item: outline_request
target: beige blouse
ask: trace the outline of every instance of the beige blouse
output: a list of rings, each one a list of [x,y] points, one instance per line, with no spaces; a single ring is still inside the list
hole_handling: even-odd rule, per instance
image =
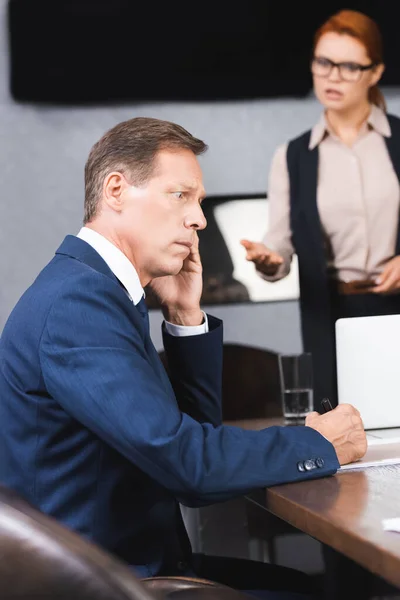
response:
[[[324,115],[312,130],[309,146],[310,150],[319,145],[319,164],[317,194],[317,203],[320,219],[330,253],[327,259],[328,267],[334,266],[341,281],[359,280],[377,276],[382,270],[386,262],[394,255],[399,218],[400,188],[384,139],[391,136],[390,125],[384,112],[374,105],[369,116],[352,147],[346,146],[330,129]],[[263,241],[270,248],[283,256],[284,262],[275,276],[262,276],[269,281],[277,280],[288,274],[294,249],[291,242],[289,180],[286,158],[287,144],[279,147],[274,155],[270,172],[268,189],[269,207],[269,229]]]

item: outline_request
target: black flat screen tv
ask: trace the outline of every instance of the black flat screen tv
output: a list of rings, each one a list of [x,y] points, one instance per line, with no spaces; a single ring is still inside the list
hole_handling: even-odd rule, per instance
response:
[[[159,2],[155,3],[132,0],[9,0],[10,81],[12,97],[20,101],[66,103],[96,103],[145,100],[206,100],[293,96],[302,96],[310,90],[307,58],[309,34],[298,28],[294,18],[283,25],[276,3],[267,1],[227,3]]]
[[[135,0],[8,0],[10,74],[10,88],[13,99],[20,101],[52,103],[95,104],[140,101],[193,101],[231,100],[291,96],[302,97],[311,91],[309,64],[313,34],[318,26],[334,12],[344,6],[338,2],[280,2],[268,0],[227,2],[146,2]],[[389,85],[400,85],[398,22],[396,16],[397,3],[373,0],[347,3],[346,8],[362,10],[377,20],[384,34],[387,68],[383,82]]]

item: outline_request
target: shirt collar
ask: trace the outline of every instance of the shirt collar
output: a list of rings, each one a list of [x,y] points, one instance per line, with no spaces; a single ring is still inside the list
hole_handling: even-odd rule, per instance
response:
[[[367,125],[385,137],[390,137],[391,133],[390,124],[384,111],[376,105],[372,105],[371,111],[367,120]],[[318,145],[319,145],[326,136],[332,133],[324,113],[323,113],[316,125],[312,128],[309,145],[309,150],[313,150]]]
[[[324,112],[316,124],[312,129],[309,144],[309,150],[313,150],[317,145],[319,145],[329,131],[327,123]]]
[[[368,125],[385,137],[391,137],[391,130],[389,122],[386,114],[384,110],[373,104],[371,111],[367,121]]]
[[[113,273],[125,288],[135,305],[139,302],[144,295],[144,291],[139,279],[136,269],[122,251],[117,248],[113,243],[97,232],[87,227],[82,227],[76,236],[86,242],[101,256]]]

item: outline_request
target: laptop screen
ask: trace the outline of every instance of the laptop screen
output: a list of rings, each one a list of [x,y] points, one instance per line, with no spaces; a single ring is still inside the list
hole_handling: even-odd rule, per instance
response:
[[[349,403],[353,405],[360,411],[364,424],[365,429],[400,427],[400,315],[359,317],[339,319],[336,323],[336,353],[339,403]]]

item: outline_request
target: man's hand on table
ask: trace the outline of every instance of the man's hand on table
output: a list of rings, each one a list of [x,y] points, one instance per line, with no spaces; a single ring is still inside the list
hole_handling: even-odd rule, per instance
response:
[[[331,442],[335,449],[339,463],[342,465],[356,461],[363,457],[367,449],[367,440],[362,420],[359,411],[350,404],[341,404],[331,411],[321,415],[316,412],[310,413],[306,418],[305,425],[316,430],[328,440]]]

